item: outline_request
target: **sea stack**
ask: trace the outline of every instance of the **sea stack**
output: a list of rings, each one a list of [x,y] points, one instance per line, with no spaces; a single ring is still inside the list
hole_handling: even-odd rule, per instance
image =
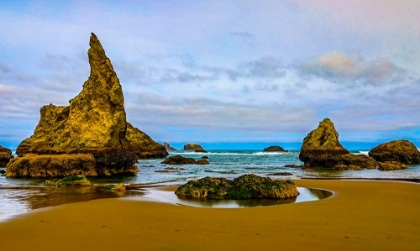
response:
[[[176,151],[176,149],[170,146],[170,144],[166,141],[164,141],[164,146],[167,151]]]
[[[300,152],[299,159],[304,162],[305,166],[317,166],[331,168],[341,170],[359,170],[363,168],[374,169],[376,168],[376,163],[374,159],[363,155],[353,155],[346,149],[342,146],[338,139],[339,135],[334,126],[333,122],[330,119],[326,118],[321,122],[320,122],[318,127],[309,133],[304,139]]]
[[[40,108],[40,120],[32,136],[21,142],[16,152],[19,156],[8,163],[6,171],[6,177],[58,177],[74,175],[96,176],[101,175],[109,175],[123,173],[134,173],[139,170],[134,164],[138,157],[143,157],[140,153],[150,151],[158,157],[164,157],[168,154],[164,147],[153,141],[146,134],[147,142],[143,141],[145,134],[127,122],[124,106],[124,98],[122,88],[112,65],[96,35],[92,33],[89,44],[88,57],[91,70],[90,75],[83,85],[82,91],[70,101],[70,106],[56,106],[52,104]]]
[[[188,144],[184,145],[184,150],[190,151],[205,152],[206,152],[201,145],[194,143],[186,143]]]
[[[0,167],[5,167],[10,160],[14,158],[10,149],[5,148],[0,145]]]
[[[376,160],[381,162],[390,161],[396,161],[405,164],[420,164],[420,152],[413,143],[407,140],[396,140],[381,144],[375,147],[369,152],[369,156],[373,157]]]

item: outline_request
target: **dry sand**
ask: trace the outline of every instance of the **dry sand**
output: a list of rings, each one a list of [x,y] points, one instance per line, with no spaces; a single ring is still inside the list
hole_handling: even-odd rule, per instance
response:
[[[297,185],[302,187],[321,188],[334,191],[335,195],[327,199],[317,201],[264,207],[233,209],[196,208],[166,204],[118,199],[105,199],[64,205],[26,215],[0,224],[0,250],[163,250],[324,250],[420,250],[420,185],[416,183],[368,181],[347,181],[297,180]]]

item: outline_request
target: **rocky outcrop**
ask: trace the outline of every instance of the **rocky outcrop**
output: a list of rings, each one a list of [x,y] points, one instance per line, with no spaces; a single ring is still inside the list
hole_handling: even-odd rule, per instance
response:
[[[126,138],[129,145],[129,149],[136,153],[138,158],[162,158],[167,157],[168,153],[165,148],[165,147],[154,141],[152,138],[142,131],[128,123],[127,122],[127,127]]]
[[[404,164],[396,161],[386,161],[384,162],[378,162],[378,169],[383,171],[398,170],[405,169],[409,168]]]
[[[14,158],[10,149],[5,148],[0,145],[0,167],[5,167],[10,160]]]
[[[175,155],[168,158],[161,162],[161,164],[174,164],[178,165],[183,164],[209,164],[209,162],[205,159],[199,159],[197,162],[195,159],[191,158],[184,157],[179,155]]]
[[[318,166],[330,168],[338,170],[360,170],[363,168],[376,169],[376,161],[372,158],[362,155],[356,155],[350,154],[350,152],[341,145],[338,139],[339,135],[335,128],[333,122],[327,118],[322,121],[316,129],[312,131],[304,138],[299,157],[300,160],[304,162],[305,167],[312,166]]]
[[[166,141],[164,141],[164,146],[167,152],[168,151],[176,151],[176,149],[170,146],[168,142]]]
[[[420,164],[420,153],[416,147],[413,143],[407,140],[394,140],[396,141],[391,141],[377,146],[370,151],[369,152],[369,156],[380,162],[391,161],[395,161],[406,164]]]
[[[57,187],[64,186],[91,186],[91,182],[83,175],[76,175],[67,177],[64,178],[59,180],[55,183]]]
[[[184,150],[191,151],[206,151],[198,144],[193,143],[189,143],[185,145],[184,146]]]
[[[132,173],[137,172],[137,167],[133,165],[138,157],[165,157],[167,153],[163,146],[156,143],[148,136],[130,124],[126,122],[123,91],[112,65],[96,35],[92,33],[89,44],[88,56],[91,69],[89,78],[84,82],[82,91],[70,101],[70,106],[56,106],[51,104],[40,108],[40,120],[32,136],[24,140],[18,147],[16,152],[19,156],[7,165],[6,177],[44,177],[67,176],[77,174],[82,174],[87,176],[106,175],[121,173]]]
[[[208,177],[194,181],[190,181],[184,185],[177,188],[175,194],[183,197],[201,199],[263,199],[261,198],[274,199],[293,198],[299,195],[296,185],[291,180],[281,181],[276,181],[266,177],[262,177],[251,174],[247,174],[239,177],[231,181],[224,178],[214,178]]]
[[[283,148],[279,146],[269,146],[271,147],[264,148],[263,152],[288,152],[288,150],[286,150]]]

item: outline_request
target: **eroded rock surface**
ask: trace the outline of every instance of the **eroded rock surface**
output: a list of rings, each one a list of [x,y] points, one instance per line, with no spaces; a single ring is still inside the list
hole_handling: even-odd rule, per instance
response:
[[[70,106],[56,106],[52,104],[42,107],[40,111],[40,120],[32,136],[24,140],[17,148],[18,157],[8,163],[6,177],[48,177],[65,176],[80,174],[88,176],[109,175],[120,173],[134,173],[138,171],[134,164],[138,157],[164,157],[168,154],[164,147],[155,142],[147,135],[126,122],[123,91],[112,65],[96,35],[92,33],[89,44],[88,57],[91,70],[90,75],[83,85],[82,91],[70,101]]]
[[[267,198],[274,199],[293,198],[299,195],[296,185],[291,180],[281,181],[273,180],[267,177],[262,177],[251,174],[247,174],[239,177],[231,181],[224,178],[214,178],[208,177],[194,181],[190,181],[176,190],[175,194],[188,198],[203,199],[256,199]]]
[[[369,156],[373,157],[376,160],[380,162],[391,161],[395,161],[406,164],[420,164],[420,153],[416,147],[413,143],[407,140],[397,140],[393,141],[378,145],[369,152]]]
[[[350,152],[342,146],[338,139],[339,135],[335,128],[333,122],[327,118],[322,121],[316,129],[312,131],[304,138],[299,157],[300,160],[303,161],[306,167],[311,166],[318,166],[336,169],[337,170],[361,170],[362,168],[375,169],[377,165],[375,159],[362,155],[356,155],[350,154]]]
[[[0,147],[0,167],[5,167],[10,160],[14,158],[10,149],[5,148],[1,146]]]
[[[183,164],[209,164],[208,160],[204,159],[194,160],[196,159],[184,157],[179,155],[175,155],[168,158],[161,162],[161,164],[174,164],[178,165]]]

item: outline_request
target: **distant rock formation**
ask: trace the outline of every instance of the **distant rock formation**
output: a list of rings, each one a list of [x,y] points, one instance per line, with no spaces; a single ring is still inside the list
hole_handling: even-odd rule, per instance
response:
[[[170,146],[168,142],[166,141],[164,141],[164,146],[167,152],[168,151],[176,151],[176,149]]]
[[[205,164],[209,164],[208,160],[204,159],[199,159],[197,162],[195,159],[191,158],[184,157],[179,155],[175,155],[175,156],[168,157],[168,158],[161,162],[161,164],[198,164],[202,165]]]
[[[56,106],[52,104],[42,107],[40,111],[41,117],[33,135],[22,142],[18,147],[16,152],[19,156],[7,165],[6,177],[43,177],[68,176],[78,174],[89,176],[106,175],[121,173],[134,173],[139,170],[134,164],[137,158],[144,157],[164,157],[168,155],[164,147],[155,142],[148,136],[130,124],[126,122],[123,91],[112,65],[96,35],[92,33],[89,44],[88,56],[91,69],[89,78],[83,85],[83,89],[76,97],[70,100],[70,106]]]
[[[10,160],[14,158],[10,149],[5,148],[0,145],[0,167],[5,167]]]
[[[312,131],[304,138],[299,156],[299,160],[303,161],[305,166],[320,166],[340,170],[361,170],[362,168],[375,169],[377,165],[375,159],[362,155],[353,155],[341,145],[338,139],[339,135],[335,128],[333,122],[327,118],[322,121],[316,129]]]
[[[369,152],[369,156],[380,162],[391,161],[395,161],[406,164],[420,164],[420,153],[416,147],[413,143],[407,140],[396,140],[381,144],[375,147]]]
[[[189,143],[185,145],[184,146],[184,150],[191,151],[202,151],[206,152],[205,151],[199,144],[192,143]]]
[[[263,152],[288,152],[288,150],[286,150],[279,146],[271,146],[267,148],[264,148]]]
[[[298,197],[299,193],[296,186],[292,181],[288,180],[281,181],[277,180],[273,180],[267,177],[262,177],[252,174],[245,174],[231,181],[224,178],[215,178],[207,177],[194,181],[190,181],[184,185],[178,187],[174,194],[188,198],[205,199],[260,199],[264,198],[271,199],[281,199]]]

